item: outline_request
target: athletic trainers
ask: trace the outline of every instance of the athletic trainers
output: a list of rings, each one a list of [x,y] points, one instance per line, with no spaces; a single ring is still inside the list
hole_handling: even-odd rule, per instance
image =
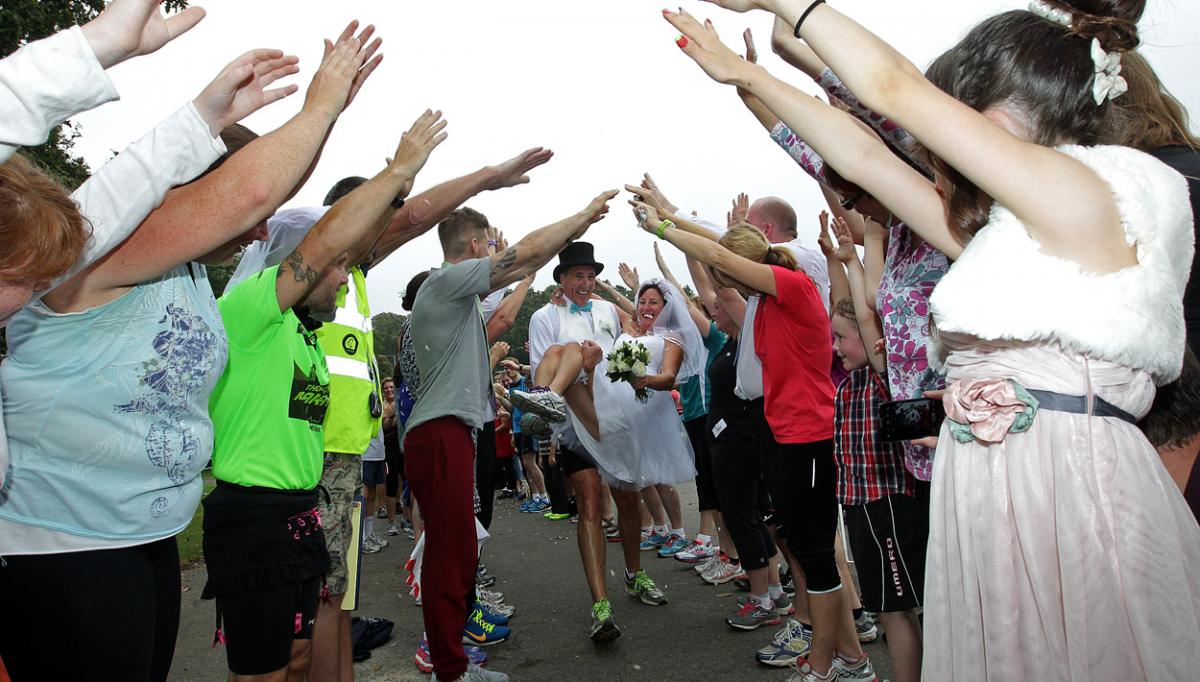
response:
[[[691,544],[683,550],[673,555],[676,560],[691,565],[699,564],[714,555],[718,550],[709,543],[702,542],[698,540],[693,540]]]
[[[502,625],[507,626],[509,623],[509,617],[494,610],[477,600],[474,605],[474,607],[471,618],[475,617],[473,612],[478,611],[486,621],[495,625]]]
[[[879,632],[877,627],[873,620],[865,610],[855,621],[855,626],[859,641],[865,643],[875,641],[879,636]]]
[[[513,406],[527,413],[533,413],[552,423],[560,423],[565,421],[567,417],[565,400],[547,387],[534,387],[530,391],[510,390],[510,400]]]
[[[778,625],[781,621],[781,617],[775,613],[774,609],[762,606],[753,599],[747,598],[741,605],[738,611],[732,616],[727,618],[727,622],[731,627],[741,630],[753,630],[764,625]]]
[[[476,593],[478,599],[486,603],[493,604],[500,604],[504,603],[504,597],[503,593],[482,588],[477,586]]]
[[[540,438],[544,438],[548,437],[552,434],[552,430],[549,424],[543,418],[536,414],[527,411],[520,420],[520,424],[522,432]]]
[[[791,598],[786,593],[782,593],[778,598],[773,598],[775,613],[781,616],[788,616],[794,613],[794,609]]]
[[[478,646],[489,646],[506,640],[510,634],[510,627],[493,624],[484,619],[482,612],[474,610],[464,627],[462,640],[464,644],[470,644]]]
[[[401,531],[399,527],[394,523],[390,523],[385,533],[390,536],[395,536],[399,535]]]
[[[416,653],[414,656],[414,663],[419,670],[424,673],[432,673],[433,669],[433,665],[426,635],[423,633]],[[464,652],[467,656],[470,664],[482,666],[486,666],[488,662],[488,657],[486,653],[478,647],[471,645],[464,645]]]
[[[592,620],[590,636],[593,641],[599,642],[610,641],[619,637],[621,633],[613,618],[611,606],[607,598],[594,603],[592,610]]]
[[[690,543],[683,536],[672,534],[664,544],[658,549],[658,556],[661,558],[666,558],[674,556],[689,547]]]
[[[376,515],[378,519],[383,519],[387,518],[387,512],[386,507],[380,506],[377,511]]]
[[[373,533],[370,537],[382,548],[386,548],[391,543],[378,535]]]
[[[720,559],[713,566],[710,570],[701,576],[704,581],[714,585],[718,585],[726,583],[745,574],[740,565],[734,563],[726,556],[722,555]]]
[[[379,552],[382,550],[382,546],[378,543],[373,535],[363,537],[361,544],[361,552],[364,554],[371,554]]]
[[[812,630],[805,627],[797,620],[788,617],[784,626],[776,634],[772,642],[756,652],[756,660],[762,664],[774,667],[785,667],[793,665],[797,660],[807,656],[811,648],[812,636]]]
[[[473,664],[469,664],[466,673],[459,679],[463,682],[509,682],[509,675],[499,672],[486,670],[478,665]]]
[[[833,670],[836,674],[836,679],[854,682],[879,682],[879,678],[873,669],[868,656],[865,652],[862,657],[855,661],[848,661],[840,655],[835,656],[833,662]]]
[[[668,600],[662,592],[658,589],[653,581],[644,570],[639,570],[632,579],[626,578],[625,584],[627,593],[639,599],[642,603],[654,606],[666,604]]]
[[[716,563],[721,560],[722,553],[718,549],[713,555],[693,566],[693,569],[702,576],[713,568]]]
[[[571,515],[566,513],[561,513],[547,512],[543,517],[549,520],[556,521],[566,520],[571,518]]]
[[[640,550],[645,551],[655,550],[667,543],[668,537],[667,535],[652,531],[648,536],[644,536],[640,544]]]

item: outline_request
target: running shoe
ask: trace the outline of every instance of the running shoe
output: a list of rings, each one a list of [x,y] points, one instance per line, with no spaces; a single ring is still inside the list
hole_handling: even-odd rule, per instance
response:
[[[787,616],[794,613],[794,607],[791,599],[786,593],[782,593],[778,598],[773,598],[775,612],[781,616]]]
[[[550,425],[541,416],[527,411],[522,417],[520,421],[522,432],[527,433],[533,436],[544,439],[550,436],[552,432]]]
[[[764,625],[778,625],[781,621],[781,617],[775,613],[773,608],[764,607],[752,599],[748,598],[740,604],[739,610],[732,616],[726,619],[728,624],[735,629],[744,630],[754,630]]]
[[[673,555],[675,559],[686,564],[693,565],[703,562],[715,554],[718,550],[710,544],[702,542],[698,540],[693,540],[691,544],[684,550]]]
[[[683,536],[672,534],[664,544],[658,549],[658,556],[661,558],[666,558],[674,556],[688,548],[691,544]]]
[[[390,542],[378,535],[373,533],[371,537],[381,548],[385,548],[389,546]]]
[[[847,660],[840,655],[834,656],[833,669],[838,679],[852,682],[879,682],[879,678],[873,669],[868,655],[864,652],[860,659],[853,661]]]
[[[567,417],[565,400],[547,387],[534,387],[530,391],[510,390],[510,399],[513,406],[527,413],[533,413],[550,423],[563,423]]]
[[[387,511],[384,506],[380,506],[377,511],[376,515],[378,519],[383,519],[387,518]]]
[[[472,613],[463,629],[463,643],[479,646],[489,646],[504,641],[509,637],[511,632],[509,627],[493,624],[485,620],[481,612],[475,609]]]
[[[488,607],[477,600],[472,611],[471,618],[474,618],[477,611],[484,620],[494,625],[508,626],[509,622],[509,618],[492,610]]]
[[[473,664],[469,664],[466,673],[459,679],[463,682],[509,682],[509,675],[500,672],[487,670],[478,665]]]
[[[554,521],[558,521],[570,519],[572,515],[565,513],[559,513],[549,512],[544,514],[544,518]]]
[[[719,550],[711,556],[699,563],[693,566],[693,569],[702,576],[713,568],[716,563],[721,560],[720,557],[724,555]]]
[[[714,564],[711,570],[702,576],[703,580],[713,585],[718,585],[726,583],[745,574],[740,565],[732,562],[728,557],[724,557],[723,559]]]
[[[626,579],[625,584],[627,593],[639,599],[642,603],[653,606],[665,605],[668,601],[662,591],[658,589],[653,581],[644,570],[639,570],[632,579]]]
[[[477,587],[487,588],[493,585],[496,581],[496,577],[491,575],[485,576],[481,575],[477,577],[476,583]]]
[[[787,667],[793,665],[797,660],[807,656],[811,648],[812,636],[812,630],[805,627],[797,620],[788,617],[784,626],[776,634],[772,642],[756,652],[756,660],[765,665],[773,667]]]
[[[433,665],[426,635],[423,633],[416,653],[414,656],[414,663],[419,670],[424,673],[432,673],[433,669]],[[464,645],[464,652],[468,656],[469,663],[481,666],[486,666],[488,662],[488,656],[483,650],[475,646]]]
[[[380,552],[382,550],[382,546],[376,541],[373,535],[364,537],[361,543],[361,552],[364,554],[371,554]]]
[[[592,608],[592,620],[590,636],[593,641],[600,642],[610,641],[619,637],[622,633],[615,622],[608,599],[602,599],[594,604]]]
[[[855,620],[855,626],[859,641],[865,643],[872,642],[879,638],[879,632],[877,626],[866,611],[863,611],[861,615]]]
[[[477,598],[481,601],[488,603],[500,604],[504,603],[504,595],[500,592],[477,587],[476,592]]]
[[[648,551],[655,550],[663,546],[667,542],[668,536],[664,534],[660,534],[653,531],[648,536],[644,536],[640,544],[640,549],[643,551]]]
[[[394,523],[390,523],[385,533],[390,536],[395,536],[399,535],[401,531],[399,527]]]

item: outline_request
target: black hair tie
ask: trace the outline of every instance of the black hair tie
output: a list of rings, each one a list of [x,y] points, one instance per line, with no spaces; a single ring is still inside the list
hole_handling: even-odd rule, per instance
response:
[[[804,11],[795,25],[794,30],[794,35],[798,40],[801,36],[800,35],[801,28],[804,22],[817,6],[825,2],[825,0],[814,0],[810,6]]]

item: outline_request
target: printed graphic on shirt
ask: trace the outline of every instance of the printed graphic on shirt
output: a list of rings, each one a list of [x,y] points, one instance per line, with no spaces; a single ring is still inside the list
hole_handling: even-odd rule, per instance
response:
[[[113,406],[116,414],[140,414],[155,417],[149,423],[145,437],[146,454],[152,464],[163,469],[172,483],[182,485],[192,478],[204,463],[196,461],[201,448],[200,435],[184,424],[190,423],[187,416],[195,394],[208,388],[216,369],[224,365],[226,348],[200,316],[175,304],[168,304],[158,324],[168,326],[154,337],[153,348],[158,357],[142,364],[138,380],[141,390],[131,402]],[[149,512],[152,516],[159,517],[167,513],[171,501],[161,496],[152,501]]]
[[[294,369],[293,383],[289,405],[289,417],[309,422],[311,430],[321,430],[329,401],[329,384],[323,384],[316,378],[315,366],[311,374],[304,374],[297,364]]]
[[[343,338],[341,343],[344,351],[351,356],[356,355],[359,346],[359,342],[356,336],[353,334],[348,333]]]

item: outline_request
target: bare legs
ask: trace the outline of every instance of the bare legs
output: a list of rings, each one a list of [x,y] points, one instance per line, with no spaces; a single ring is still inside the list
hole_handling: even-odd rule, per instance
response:
[[[600,441],[600,434],[591,390],[594,368],[588,371],[588,382],[585,384],[578,381],[580,373],[584,368],[584,361],[582,349],[578,343],[571,342],[549,347],[538,365],[535,380],[535,384],[548,387],[555,393],[564,398],[577,419],[581,422],[595,440]]]
[[[579,518],[577,529],[577,540],[587,582],[594,602],[607,598],[605,578],[605,550],[606,540],[601,524],[604,490],[597,470],[589,468],[570,475],[569,480],[574,485]]]

